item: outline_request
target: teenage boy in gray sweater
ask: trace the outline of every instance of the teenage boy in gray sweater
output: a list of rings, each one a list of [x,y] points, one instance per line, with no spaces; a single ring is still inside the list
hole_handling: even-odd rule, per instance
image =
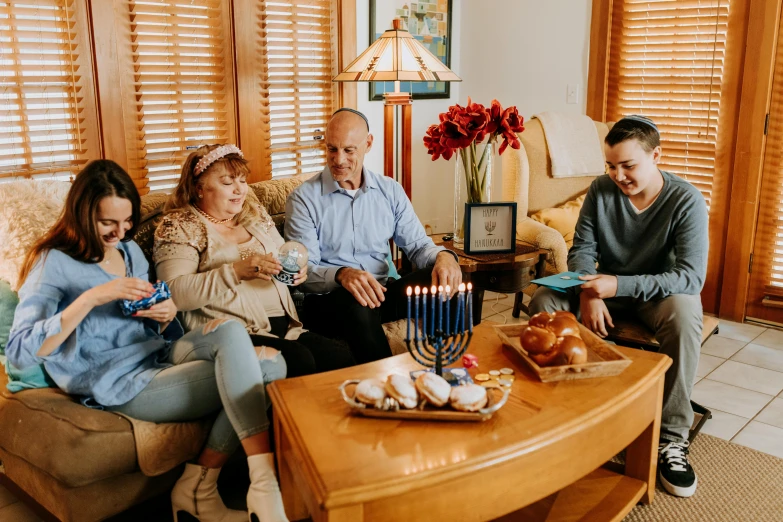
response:
[[[619,310],[630,311],[654,331],[662,352],[674,361],[665,376],[658,468],[662,484],[673,495],[688,497],[696,491],[697,477],[688,461],[688,434],[694,415],[690,401],[700,351],[702,328],[702,308],[699,294],[705,281],[708,252],[708,217],[704,196],[689,183],[656,167],[661,158],[660,135],[654,122],[646,117],[633,115],[624,118],[615,124],[606,137],[604,145],[608,175],[597,178],[591,185],[577,221],[573,245],[568,254],[568,269],[581,274],[586,283],[563,294],[543,287],[537,289],[530,306],[531,314],[543,311],[567,310],[580,314],[582,323],[601,337],[607,336],[607,326],[612,327],[612,314]]]

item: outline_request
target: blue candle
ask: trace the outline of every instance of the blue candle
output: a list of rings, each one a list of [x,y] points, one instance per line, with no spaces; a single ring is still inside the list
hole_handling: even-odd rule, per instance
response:
[[[414,334],[414,340],[418,341],[418,334],[419,328],[418,326],[419,318],[420,290],[420,286],[415,286],[415,311]]]
[[[427,327],[427,302],[428,288],[423,286],[422,291],[422,337],[426,342],[428,332]]]
[[[459,287],[458,300],[457,323],[456,330],[457,328],[457,333],[463,333],[465,330],[465,304],[464,300],[465,294],[465,283],[460,283]]]
[[[445,310],[446,318],[446,335],[451,335],[452,333],[450,327],[450,298],[451,296],[450,291],[450,286],[447,285],[445,288],[444,298],[446,301],[446,312]]]
[[[434,336],[434,331],[436,318],[435,313],[435,308],[437,292],[437,288],[433,285],[431,288],[431,310],[430,315],[431,319],[430,330],[430,336]]]
[[[443,332],[443,287],[439,285],[438,290],[438,313],[439,317],[438,328],[439,331]]]
[[[407,333],[406,340],[410,340],[410,330],[411,308],[411,302],[412,288],[408,286],[406,291],[407,295]]]
[[[467,309],[468,331],[472,333],[473,323],[473,319],[472,306],[473,302],[472,289],[472,284],[468,282],[467,287]]]

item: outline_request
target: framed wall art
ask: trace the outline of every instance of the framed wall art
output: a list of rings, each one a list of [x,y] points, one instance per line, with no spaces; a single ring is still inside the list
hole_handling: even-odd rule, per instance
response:
[[[466,203],[465,218],[465,228],[464,250],[467,254],[510,253],[516,253],[516,218],[517,206],[515,202],[496,202],[494,203]]]
[[[370,28],[369,43],[375,42],[386,30],[392,29],[392,19],[401,18],[404,28],[447,66],[450,67],[451,47],[451,38],[452,0],[407,1],[403,0],[370,0]],[[450,94],[449,82],[400,82],[400,91],[411,92],[413,99],[449,98]],[[371,101],[383,100],[383,92],[394,92],[394,82],[370,82],[369,96]]]

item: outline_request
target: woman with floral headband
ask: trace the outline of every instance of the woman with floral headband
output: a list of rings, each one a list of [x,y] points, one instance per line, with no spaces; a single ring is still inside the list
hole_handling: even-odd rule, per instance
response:
[[[234,145],[210,145],[201,147],[189,155],[184,164],[178,184],[166,205],[166,215],[156,231],[153,256],[158,277],[168,283],[186,331],[196,329],[210,321],[234,319],[244,325],[255,344],[260,358],[273,356],[280,349],[287,364],[289,378],[355,365],[347,346],[303,329],[287,286],[273,278],[282,268],[277,258],[278,249],[284,242],[269,215],[248,190],[247,178],[249,169],[241,151]],[[307,280],[307,268],[298,273],[293,284],[298,285]]]

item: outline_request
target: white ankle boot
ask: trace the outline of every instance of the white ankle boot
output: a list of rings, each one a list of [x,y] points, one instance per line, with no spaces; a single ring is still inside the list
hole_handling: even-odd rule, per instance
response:
[[[216,484],[220,469],[205,467],[193,464],[186,464],[185,471],[173,488],[171,495],[174,522],[183,522],[196,519],[200,522],[247,522],[247,512],[231,510],[226,507],[219,495]]]
[[[247,497],[247,504],[251,522],[289,522],[285,514],[281,494],[275,472],[274,455],[270,453],[248,456],[249,473],[251,482]]]

